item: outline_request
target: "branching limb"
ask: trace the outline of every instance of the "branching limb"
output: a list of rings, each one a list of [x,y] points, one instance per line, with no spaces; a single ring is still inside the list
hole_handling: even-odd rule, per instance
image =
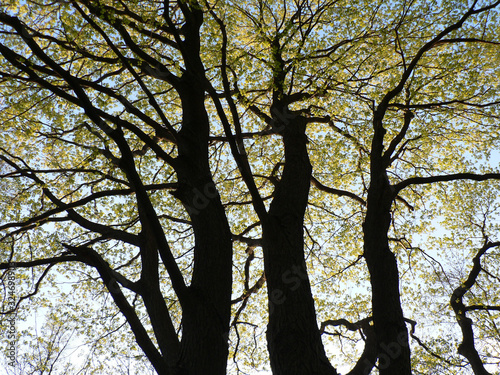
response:
[[[77,261],[80,259],[73,255],[60,255],[62,256],[50,257],[51,258],[38,259],[30,261],[24,261],[12,262],[0,263],[0,269],[5,269],[5,270],[21,268],[30,268],[42,265],[47,265],[66,262],[72,262]]]
[[[446,363],[451,366],[454,366],[455,364],[443,357],[436,353],[428,346],[419,339],[415,334],[415,328],[417,324],[417,322],[408,318],[403,319],[411,325],[410,333],[410,337],[416,341],[422,348],[432,356]]]
[[[410,123],[414,116],[414,115],[411,111],[407,110],[404,114],[404,121],[403,126],[400,131],[392,140],[387,149],[383,155],[383,159],[388,167],[391,161],[391,158],[397,147],[401,142],[404,138],[409,128]]]
[[[25,295],[20,297],[15,306],[15,307],[4,312],[0,312],[0,314],[10,314],[16,312],[23,300],[28,299],[32,297],[38,293],[41,284],[44,279],[47,275],[51,268],[55,265],[62,262],[68,261],[67,259],[60,257],[54,257],[52,262],[40,263],[40,264],[49,264],[44,270],[38,279],[36,283],[33,291]],[[16,266],[16,262],[12,263],[0,263],[0,269],[8,269],[25,267],[24,265]],[[28,262],[20,262],[23,263],[30,263]]]
[[[320,182],[313,176],[311,176],[311,181],[314,186],[320,190],[334,195],[341,196],[345,196],[350,198],[358,202],[364,206],[366,205],[366,204],[365,200],[355,194],[351,192],[339,189],[328,187],[324,185]]]
[[[378,357],[378,347],[377,340],[372,323],[372,318],[368,317],[357,322],[353,323],[346,319],[328,320],[321,323],[320,333],[324,333],[327,326],[342,326],[351,331],[359,331],[365,342],[364,350],[354,366],[346,375],[362,375],[369,374],[372,368],[374,367]]]
[[[455,173],[457,174],[442,175],[438,176],[420,177],[415,177],[409,178],[398,183],[393,186],[393,191],[395,195],[400,191],[409,186],[414,185],[428,184],[438,182],[446,182],[451,181],[464,180],[483,181],[493,179],[500,180],[500,173],[488,173],[484,174],[464,173]]]
[[[483,311],[487,310],[492,311],[500,311],[500,306],[484,305],[468,305],[470,306],[466,306],[465,311],[478,311],[476,310]]]
[[[22,227],[29,229],[31,226],[48,219],[51,215],[66,211],[70,220],[87,229],[101,234],[110,238],[117,239],[134,245],[138,245],[139,241],[136,235],[101,224],[93,222],[85,218],[76,212],[73,207],[78,207],[78,205],[74,206],[75,202],[67,204],[63,202],[48,188],[46,183],[38,177],[35,173],[31,172],[32,169],[27,166],[23,168],[7,157],[0,155],[0,160],[2,160],[16,170],[21,176],[29,178],[38,185],[49,200],[56,205],[57,209],[49,210],[49,216],[43,214],[28,220],[22,223],[12,223],[3,225],[0,229],[7,229],[13,227]],[[89,203],[84,199],[79,204]],[[60,220],[66,220],[65,218]]]
[[[480,356],[475,346],[474,339],[474,334],[472,324],[472,320],[466,315],[467,309],[463,301],[464,296],[475,284],[478,276],[481,271],[481,257],[491,248],[500,246],[500,242],[491,242],[486,239],[484,245],[478,251],[473,259],[473,266],[466,280],[458,287],[454,290],[450,299],[450,304],[455,314],[458,323],[462,332],[462,341],[458,348],[458,353],[465,357],[470,363],[475,375],[492,375],[485,368]]]
[[[264,284],[266,279],[264,274],[261,275],[261,276],[253,286],[242,294],[242,295],[234,300],[231,301],[231,305],[242,301],[246,301],[249,297],[252,294],[256,292],[260,289],[261,289]]]
[[[117,283],[117,279],[109,266],[97,252],[87,247],[77,247],[69,245],[65,245],[68,250],[80,258],[83,262],[92,266],[97,270],[104,284],[109,291],[116,305],[119,309],[126,319],[134,334],[137,342],[160,375],[164,374],[167,367],[165,360],[157,349],[149,336],[140,319],[137,315],[134,308],[130,304]]]
[[[391,100],[400,94],[409,78],[417,66],[420,60],[426,52],[434,47],[448,35],[454,31],[460,29],[465,22],[472,16],[492,9],[496,7],[500,4],[499,0],[487,6],[477,9],[475,7],[479,1],[475,0],[467,12],[456,22],[442,30],[441,32],[432,39],[423,45],[415,55],[404,71],[398,85],[388,92],[386,94],[381,101],[376,111],[375,117],[380,121],[380,126],[386,110]]]
[[[225,134],[229,142],[231,152],[237,164],[242,177],[246,184],[252,197],[252,202],[255,210],[261,221],[265,221],[267,216],[267,211],[254,180],[245,150],[243,141],[241,124],[237,109],[231,94],[231,90],[227,73],[227,35],[224,22],[211,10],[212,16],[218,24],[223,37],[221,55],[221,71],[225,95],[225,98],[228,103],[235,128],[236,135],[233,135],[230,124],[228,120],[216,91],[210,82],[206,82],[207,89],[216,107],[220,119],[221,119]]]

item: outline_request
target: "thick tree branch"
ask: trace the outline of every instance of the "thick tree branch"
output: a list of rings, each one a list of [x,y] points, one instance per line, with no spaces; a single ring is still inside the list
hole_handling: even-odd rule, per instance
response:
[[[500,246],[500,242],[493,242],[485,241],[484,245],[478,251],[473,259],[473,266],[468,275],[467,279],[458,287],[454,290],[450,299],[450,303],[462,332],[462,341],[458,348],[458,353],[465,357],[470,363],[475,375],[492,375],[485,368],[480,356],[475,347],[472,320],[466,315],[467,309],[463,301],[464,295],[475,285],[477,277],[481,271],[481,258],[489,249]]]
[[[447,182],[451,181],[464,180],[483,181],[491,179],[500,180],[500,173],[475,174],[473,173],[455,173],[457,174],[442,175],[438,176],[420,177],[415,177],[409,178],[398,183],[393,186],[393,191],[395,195],[405,188],[412,185],[416,185],[427,184],[438,182]]]
[[[311,180],[312,184],[317,188],[322,191],[335,195],[340,196],[345,196],[350,198],[365,206],[366,204],[365,200],[355,194],[351,192],[339,189],[337,189],[325,186],[314,177],[312,175]]]
[[[382,157],[384,160],[387,166],[389,166],[391,162],[391,158],[398,145],[399,145],[404,138],[409,128],[410,123],[414,116],[413,112],[406,110],[404,114],[404,122],[403,126],[400,131],[392,140],[386,151],[384,153]]]
[[[486,305],[470,305],[465,307],[465,311],[487,311],[485,310],[494,311],[500,311],[500,306]]]
[[[38,259],[30,261],[18,261],[14,262],[0,263],[0,269],[6,269],[26,268],[30,268],[42,265],[46,265],[67,262],[72,262],[80,260],[77,256],[73,255],[60,255],[62,256],[50,257],[51,258]]]

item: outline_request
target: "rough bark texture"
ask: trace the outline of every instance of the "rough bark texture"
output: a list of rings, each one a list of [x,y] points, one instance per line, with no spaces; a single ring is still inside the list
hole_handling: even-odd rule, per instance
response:
[[[310,184],[311,168],[306,148],[305,121],[300,117],[295,117],[286,127],[283,134],[285,147],[285,165],[282,178],[269,211],[268,219],[263,226],[263,244],[266,279],[269,296],[269,321],[267,333],[268,347],[273,375],[337,374],[326,357],[317,324],[314,303],[306,270],[303,245],[303,221]]]
[[[200,85],[199,76],[186,74],[180,91],[183,107],[183,126],[178,138],[179,151],[177,172],[180,186],[175,194],[184,204],[190,216],[195,237],[194,260],[194,270],[187,298],[181,302],[183,310],[181,356],[178,365],[182,369],[181,374],[197,375],[216,374],[224,374],[227,366],[231,287],[232,283],[232,246],[230,230],[221,200],[211,176],[208,160],[208,145],[209,121],[204,105],[204,89]]]
[[[407,329],[404,320],[400,302],[398,269],[396,258],[389,248],[387,234],[390,223],[390,193],[388,183],[372,181],[369,191],[367,213],[364,228],[365,241],[364,246],[365,257],[369,270],[372,289],[372,303],[374,326],[378,341],[380,375],[410,375],[410,354]],[[369,202],[374,202],[373,206]]]
[[[375,133],[372,143],[371,168],[371,180],[368,192],[366,217],[363,225],[364,235],[364,255],[369,271],[372,290],[372,304],[374,327],[378,343],[378,366],[381,375],[410,375],[411,371],[408,332],[406,327],[400,302],[399,279],[397,261],[389,246],[388,233],[391,221],[390,212],[393,200],[393,192],[386,173],[384,161],[382,157],[384,131],[381,124],[375,123]]]

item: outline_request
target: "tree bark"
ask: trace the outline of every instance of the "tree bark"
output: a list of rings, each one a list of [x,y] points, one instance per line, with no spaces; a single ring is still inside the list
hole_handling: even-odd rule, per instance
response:
[[[232,244],[230,228],[219,194],[213,181],[208,161],[208,147],[209,121],[205,106],[204,88],[200,86],[200,78],[194,74],[185,73],[179,92],[181,96],[183,111],[183,126],[178,138],[177,172],[179,187],[174,194],[185,206],[190,216],[195,239],[194,254],[194,268],[187,298],[180,301],[183,310],[181,352],[178,367],[181,375],[190,375],[225,374],[227,365],[229,328],[232,284]]]
[[[481,261],[481,257],[485,254],[488,249],[499,245],[499,243],[493,243],[486,241],[482,248],[479,250],[473,259],[473,266],[466,280],[461,283],[461,285],[454,290],[450,299],[450,304],[455,314],[456,319],[462,333],[462,341],[458,347],[458,353],[463,356],[468,360],[475,375],[492,375],[485,368],[481,358],[475,346],[475,341],[472,320],[467,315],[468,308],[464,303],[463,299],[466,293],[475,285],[477,278],[482,270]]]
[[[277,188],[269,210],[268,218],[263,224],[263,248],[269,307],[269,320],[267,336],[271,367],[274,375],[338,374],[327,359],[317,324],[314,304],[304,258],[303,222],[308,196],[312,169],[309,160],[306,147],[305,120],[300,117],[294,117],[286,126],[283,132],[283,137],[285,148],[285,165],[282,178]]]
[[[393,198],[393,193],[385,169],[379,170],[376,165],[372,165],[372,178],[368,192],[366,217],[363,225],[364,235],[364,255],[369,271],[372,290],[372,304],[374,327],[378,343],[378,367],[381,375],[411,375],[410,354],[407,330],[404,319],[400,300],[398,267],[396,257],[389,248],[388,232],[391,221],[390,211]]]

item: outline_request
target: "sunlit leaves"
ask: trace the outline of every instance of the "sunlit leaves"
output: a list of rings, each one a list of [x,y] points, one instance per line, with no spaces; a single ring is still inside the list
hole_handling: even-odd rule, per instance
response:
[[[185,39],[182,26],[186,21],[179,6],[142,1],[58,2],[8,2],[3,3],[0,10],[23,21],[26,34],[20,35],[7,25],[0,26],[1,42],[16,55],[0,58],[0,118],[2,127],[0,196],[3,253],[10,254],[14,242],[14,261],[58,256],[66,252],[62,243],[91,244],[109,265],[134,282],[141,278],[136,246],[68,220],[66,209],[58,210],[51,193],[63,204],[77,204],[73,211],[92,222],[134,235],[141,232],[136,198],[127,175],[119,168],[121,153],[108,131],[120,128],[134,156],[135,167],[148,193],[185,280],[189,282],[193,267],[194,236],[187,210],[172,194],[178,182],[173,168],[151,143],[174,159],[179,153],[167,125],[179,131],[183,108],[171,77],[181,77],[186,68],[185,55],[177,43]],[[336,318],[358,321],[371,315],[369,275],[362,257],[364,205],[370,180],[370,160],[374,111],[384,96],[397,85],[423,46],[466,13],[473,2],[457,1],[374,2],[364,1],[245,1],[201,2],[204,13],[200,49],[206,75],[215,89],[230,120],[235,122],[223,93],[221,62],[222,32],[214,14],[224,23],[228,38],[226,59],[229,85],[242,128],[244,149],[259,191],[267,208],[283,170],[284,151],[279,130],[289,115],[269,108],[280,84],[290,110],[310,120],[307,130],[309,156],[317,184],[312,183],[304,226],[305,252],[319,321]],[[467,172],[498,171],[499,122],[499,11],[494,9],[469,17],[462,26],[428,48],[415,65],[401,92],[389,102],[384,119],[386,151],[401,131],[407,112],[414,114],[408,130],[394,150],[387,174],[394,185],[410,177]],[[474,253],[486,239],[498,241],[498,186],[495,182],[463,183],[413,186],[399,193],[392,208],[391,247],[398,260],[404,313],[418,321],[416,333],[440,359],[413,341],[415,373],[467,373],[461,358],[454,355],[458,334],[449,304],[450,293],[464,280]],[[55,350],[49,339],[64,341],[68,333],[56,330],[66,323],[54,317],[67,316],[72,328],[89,343],[85,363],[88,373],[100,373],[110,358],[118,369],[137,365],[138,371],[147,367],[129,332],[94,271],[79,263],[59,266],[41,283],[61,292],[52,301],[43,293],[32,300],[32,305],[50,313],[45,328],[49,338],[36,343],[47,355]],[[259,241],[262,233],[248,192],[233,157],[212,99],[205,102],[210,122],[209,166],[234,235],[244,236],[233,240],[233,299],[237,299],[263,275],[262,249],[246,242]],[[230,372],[266,369],[268,361],[265,340],[267,313],[265,287],[250,296],[244,310],[241,301],[233,305],[233,317],[238,316],[230,332]],[[359,333],[339,328],[323,335],[330,359],[347,370],[361,353],[363,341]],[[466,301],[471,305],[498,305],[498,248],[485,254],[483,271]],[[498,359],[498,311],[471,310],[483,355]],[[161,288],[176,328],[182,336],[181,310],[164,268],[160,270]],[[19,271],[20,293],[32,291],[44,268]],[[150,325],[140,298],[128,291],[127,297],[150,332]],[[93,122],[78,102],[86,96],[102,122]],[[23,36],[36,42],[48,59],[37,57],[23,41]],[[25,363],[41,363],[41,358],[29,357]],[[176,40],[172,26],[181,31]],[[171,25],[162,15],[169,12]],[[475,8],[488,5],[482,0]]]

